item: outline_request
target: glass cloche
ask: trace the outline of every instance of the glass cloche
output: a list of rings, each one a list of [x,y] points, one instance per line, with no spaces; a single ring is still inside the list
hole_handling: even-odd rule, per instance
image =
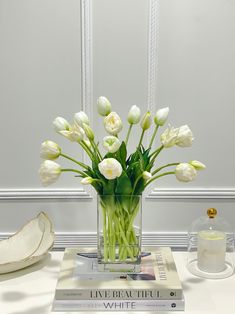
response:
[[[234,234],[230,225],[222,218],[217,215],[217,211],[214,207],[207,210],[207,215],[201,217],[192,223],[188,233],[188,248],[187,269],[193,274],[200,277],[215,279],[225,278],[231,276],[234,272]]]

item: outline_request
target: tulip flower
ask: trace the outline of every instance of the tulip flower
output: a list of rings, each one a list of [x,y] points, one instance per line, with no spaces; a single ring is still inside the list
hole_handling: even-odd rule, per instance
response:
[[[150,128],[151,124],[151,115],[149,111],[147,112],[146,112],[142,119],[141,124],[141,128],[145,131]]]
[[[65,131],[65,130],[69,131],[71,127],[69,123],[68,124],[67,120],[62,117],[57,117],[53,122],[54,127],[56,131],[57,132],[59,133],[61,131]]]
[[[88,176],[89,177],[86,177],[81,180],[81,184],[86,185],[92,184],[91,183],[95,180],[93,178]]]
[[[206,166],[202,163],[200,161],[194,160],[192,161],[190,161],[189,164],[193,166],[196,170],[202,170],[206,168]]]
[[[60,165],[55,162],[51,160],[45,160],[41,165],[39,171],[40,178],[43,185],[46,186],[47,186],[57,181],[61,173],[61,169]]]
[[[112,135],[116,135],[121,131],[123,126],[122,123],[122,122],[119,116],[116,112],[111,112],[111,113],[107,115],[104,119],[104,126],[107,132]]]
[[[192,145],[193,137],[192,131],[190,129],[187,125],[184,125],[180,127],[179,130],[176,142],[176,145],[182,147],[190,147]]]
[[[90,126],[84,123],[83,126],[83,128],[87,137],[90,141],[93,141],[94,139],[94,133]]]
[[[97,105],[98,113],[102,116],[107,116],[111,111],[111,104],[109,100],[105,97],[104,96],[100,96],[97,101]]]
[[[122,172],[122,167],[121,165],[116,159],[112,158],[106,158],[98,164],[98,167],[100,172],[106,179],[111,180],[121,176]]]
[[[89,148],[93,147],[92,146],[90,141],[88,140],[84,140],[85,145]]]
[[[83,129],[79,126],[78,125],[74,125],[69,127],[71,128],[68,130],[59,131],[58,133],[62,135],[68,139],[72,142],[79,142],[83,140],[84,138],[85,133]]]
[[[192,181],[196,178],[197,174],[197,172],[196,170],[191,164],[187,163],[180,163],[180,164],[176,166],[175,171],[175,175],[178,180],[182,182],[188,182]]]
[[[162,133],[161,137],[161,141],[162,145],[166,148],[169,148],[175,145],[178,138],[179,128],[169,127]]]
[[[135,105],[133,105],[129,111],[128,115],[127,120],[129,124],[136,124],[140,121],[141,113],[140,108]]]
[[[88,126],[89,122],[89,119],[85,112],[81,111],[77,113],[74,116],[74,120],[75,124],[76,124],[81,127],[83,127],[83,124],[87,124]]]
[[[115,153],[119,148],[121,144],[120,140],[117,137],[113,136],[106,136],[105,138],[104,136],[103,143],[103,147],[110,153]]]
[[[156,113],[154,119],[155,124],[161,126],[163,126],[165,123],[168,117],[169,112],[169,108],[167,107],[165,108],[159,109]]]
[[[143,177],[146,181],[151,179],[152,178],[152,174],[150,172],[146,171],[144,171],[142,175]]]
[[[60,149],[59,145],[52,141],[48,140],[46,140],[41,144],[41,148],[40,153],[41,158],[45,159],[49,159],[52,160],[56,159],[60,156],[61,152],[61,147]]]

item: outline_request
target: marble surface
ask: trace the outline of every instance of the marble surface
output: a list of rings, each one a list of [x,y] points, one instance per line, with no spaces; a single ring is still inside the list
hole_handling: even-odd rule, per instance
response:
[[[47,314],[52,313],[51,309],[61,261],[63,256],[63,252],[52,252],[48,254],[47,258],[40,262],[23,270],[8,274],[0,275],[0,314]],[[173,252],[178,271],[184,290],[186,307],[184,313],[197,314],[231,314],[234,307],[235,275],[225,279],[215,280],[204,279],[193,276],[186,268],[186,252]],[[67,314],[70,312],[59,312],[62,314]],[[167,313],[165,312],[157,312],[160,313]]]

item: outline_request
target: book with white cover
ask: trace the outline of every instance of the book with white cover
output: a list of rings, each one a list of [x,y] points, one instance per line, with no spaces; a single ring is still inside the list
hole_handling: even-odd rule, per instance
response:
[[[174,299],[176,300],[168,299],[146,300],[84,300],[55,300],[53,306],[53,311],[98,311],[96,312],[103,311],[129,311],[127,312],[135,311],[133,312],[140,311],[150,311],[154,312],[159,311],[184,311],[185,307],[184,298],[182,299]]]
[[[141,271],[138,273],[112,272],[99,272],[98,268],[96,250],[91,248],[87,249],[83,248],[67,248],[65,251],[57,284],[55,295],[55,301],[63,301],[72,300],[76,301],[83,300],[87,305],[86,300],[110,300],[114,301],[121,300],[132,301],[163,300],[169,299],[172,300],[183,300],[183,292],[181,283],[178,276],[176,266],[170,248],[166,247],[158,247],[154,248],[144,248],[141,259]]]

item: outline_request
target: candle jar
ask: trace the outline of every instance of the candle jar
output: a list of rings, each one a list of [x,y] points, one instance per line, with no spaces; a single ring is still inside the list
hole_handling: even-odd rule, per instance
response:
[[[194,221],[190,227],[188,234],[188,248],[187,269],[193,274],[200,277],[214,279],[225,278],[231,276],[234,272],[234,267],[235,263],[234,256],[234,234],[228,222],[227,222],[222,218],[217,215],[217,210],[213,208],[207,209],[207,217],[206,215]]]

